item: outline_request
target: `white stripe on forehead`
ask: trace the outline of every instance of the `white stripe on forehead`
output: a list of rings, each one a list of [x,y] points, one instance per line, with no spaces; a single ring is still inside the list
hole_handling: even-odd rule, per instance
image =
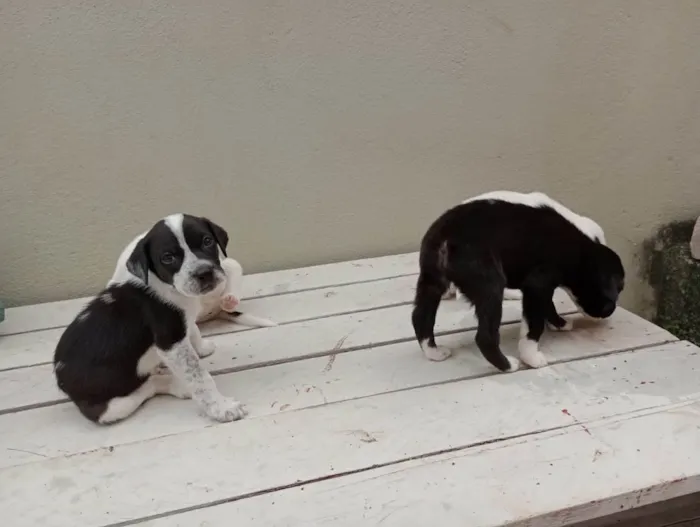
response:
[[[188,253],[189,249],[184,236],[183,226],[184,216],[182,213],[177,213],[168,216],[164,218],[164,222],[168,227],[176,238],[178,242],[184,251]]]

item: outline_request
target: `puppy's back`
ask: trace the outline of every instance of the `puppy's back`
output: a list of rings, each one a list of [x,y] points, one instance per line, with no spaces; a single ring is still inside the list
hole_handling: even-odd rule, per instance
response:
[[[165,304],[149,293],[145,288],[131,284],[109,286],[93,299],[69,325],[60,338],[54,353],[54,367],[59,388],[74,400],[97,400],[129,395],[142,381],[137,374],[138,361],[156,341],[170,340],[174,342],[184,337],[185,331],[182,315],[177,308]]]

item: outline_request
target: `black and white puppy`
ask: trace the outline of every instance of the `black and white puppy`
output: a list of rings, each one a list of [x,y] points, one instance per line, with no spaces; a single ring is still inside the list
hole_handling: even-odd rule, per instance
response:
[[[122,254],[114,276],[105,289],[92,300],[64,331],[55,350],[54,369],[58,386],[88,419],[103,424],[119,421],[129,416],[147,400],[157,394],[167,394],[181,398],[193,398],[206,415],[217,421],[227,422],[242,418],[246,413],[242,403],[220,394],[210,374],[198,359],[213,352],[213,347],[205,345],[196,323],[201,307],[201,297],[221,287],[226,278],[220,263],[220,252],[225,256],[229,237],[224,229],[207,219],[184,214],[173,214],[157,222],[150,230],[133,240]],[[129,273],[121,273],[121,260]]]
[[[583,314],[600,320],[613,314],[624,285],[625,273],[619,256],[606,245],[603,231],[597,223],[570,210],[544,194],[536,192],[526,194],[507,191],[496,191],[472,198],[442,214],[430,227],[423,238],[420,251],[420,269],[412,318],[415,334],[427,358],[437,361],[447,359],[452,351],[435,345],[434,324],[439,303],[451,283],[473,304],[478,321],[476,343],[486,359],[500,371],[514,371],[520,367],[520,361],[501,352],[499,332],[505,288],[517,289],[522,292],[523,319],[519,347],[520,359],[531,367],[543,367],[548,363],[538,345],[546,323],[556,330],[570,330],[572,325],[557,313],[553,301],[554,290],[559,286],[566,291]]]

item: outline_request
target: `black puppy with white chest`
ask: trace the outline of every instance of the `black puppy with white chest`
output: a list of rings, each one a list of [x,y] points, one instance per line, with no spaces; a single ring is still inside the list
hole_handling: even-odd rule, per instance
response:
[[[436,314],[443,295],[452,283],[474,306],[478,324],[476,343],[485,358],[500,371],[514,371],[520,367],[520,361],[501,352],[499,335],[504,288],[522,290],[523,320],[519,345],[520,359],[531,367],[541,367],[548,364],[538,345],[546,324],[556,330],[569,330],[571,325],[557,313],[552,297],[557,287],[563,288],[586,316],[598,319],[608,318],[613,313],[624,284],[625,272],[619,256],[602,242],[602,229],[592,220],[578,215],[541,193],[524,194],[498,191],[469,200],[446,211],[430,226],[422,241],[420,252],[420,269],[412,318],[415,334],[427,358],[438,361],[450,357],[450,350],[436,345],[434,335]]]
[[[106,288],[91,301],[64,331],[55,350],[54,369],[58,386],[76,405],[82,414],[92,421],[103,424],[119,421],[129,416],[147,400],[157,394],[167,394],[181,398],[192,398],[208,416],[218,421],[233,421],[246,415],[242,404],[219,393],[210,374],[198,359],[213,352],[203,340],[196,323],[202,296],[225,286],[225,275],[220,262],[220,252],[224,255],[229,236],[224,229],[207,219],[184,214],[173,214],[159,221],[148,231],[136,237],[121,254],[114,277]]]

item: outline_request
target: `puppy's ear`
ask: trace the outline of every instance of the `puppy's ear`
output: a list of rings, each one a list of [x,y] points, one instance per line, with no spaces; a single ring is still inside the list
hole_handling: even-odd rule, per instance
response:
[[[150,266],[150,259],[148,253],[148,246],[147,237],[143,237],[136,245],[126,264],[127,270],[140,279],[147,285],[148,283],[148,274]]]
[[[227,257],[226,248],[228,244],[229,239],[228,234],[225,229],[210,220],[206,218],[202,218],[208,226],[224,256]]]

